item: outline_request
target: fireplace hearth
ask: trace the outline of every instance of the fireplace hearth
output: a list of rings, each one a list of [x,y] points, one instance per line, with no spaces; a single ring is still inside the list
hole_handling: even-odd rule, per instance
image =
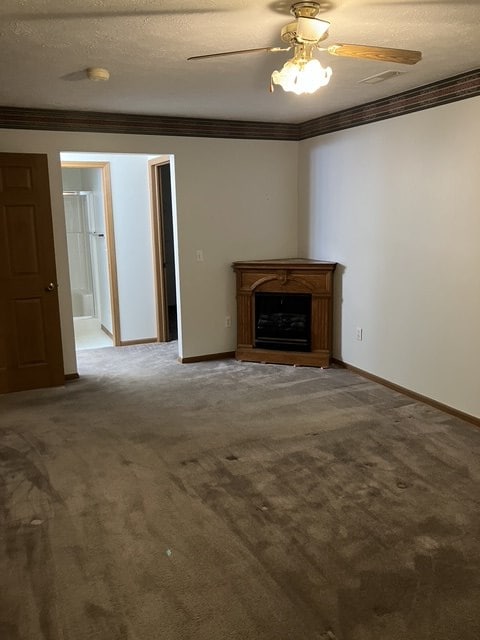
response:
[[[332,328],[333,273],[337,263],[300,259],[235,262],[233,266],[237,281],[237,343],[236,356],[238,360],[312,366],[329,366],[331,354]]]

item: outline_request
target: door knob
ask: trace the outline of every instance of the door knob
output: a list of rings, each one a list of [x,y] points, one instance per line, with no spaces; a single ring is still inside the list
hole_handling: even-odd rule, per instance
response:
[[[58,285],[52,282],[51,282],[45,287],[45,291],[47,292],[51,292],[55,291]]]

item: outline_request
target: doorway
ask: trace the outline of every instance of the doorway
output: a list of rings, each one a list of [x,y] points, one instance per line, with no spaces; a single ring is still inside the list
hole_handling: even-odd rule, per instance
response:
[[[63,193],[66,222],[68,256],[76,350],[113,346],[119,344],[118,315],[118,301],[113,220],[111,205],[109,162],[62,162]]]
[[[171,170],[170,160],[160,159],[149,160],[152,209],[153,246],[157,295],[157,311],[158,341],[163,342],[177,340],[178,336],[177,317],[177,296],[175,274],[175,252]]]

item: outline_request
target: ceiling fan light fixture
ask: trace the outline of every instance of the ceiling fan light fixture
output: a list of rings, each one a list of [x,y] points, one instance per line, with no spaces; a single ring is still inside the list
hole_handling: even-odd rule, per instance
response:
[[[273,84],[280,85],[285,92],[292,92],[297,95],[306,94],[311,94],[317,91],[320,87],[325,86],[329,83],[332,72],[331,67],[323,68],[318,59],[313,58],[311,50],[306,50],[302,47],[298,47],[299,50],[291,60],[288,60],[280,71],[276,70],[272,73],[271,79]]]

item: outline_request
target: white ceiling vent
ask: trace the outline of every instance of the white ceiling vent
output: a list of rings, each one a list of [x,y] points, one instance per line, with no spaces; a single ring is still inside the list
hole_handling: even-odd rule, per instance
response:
[[[376,84],[404,74],[405,72],[388,70],[377,74],[363,79],[357,82],[359,83],[368,84]]]

